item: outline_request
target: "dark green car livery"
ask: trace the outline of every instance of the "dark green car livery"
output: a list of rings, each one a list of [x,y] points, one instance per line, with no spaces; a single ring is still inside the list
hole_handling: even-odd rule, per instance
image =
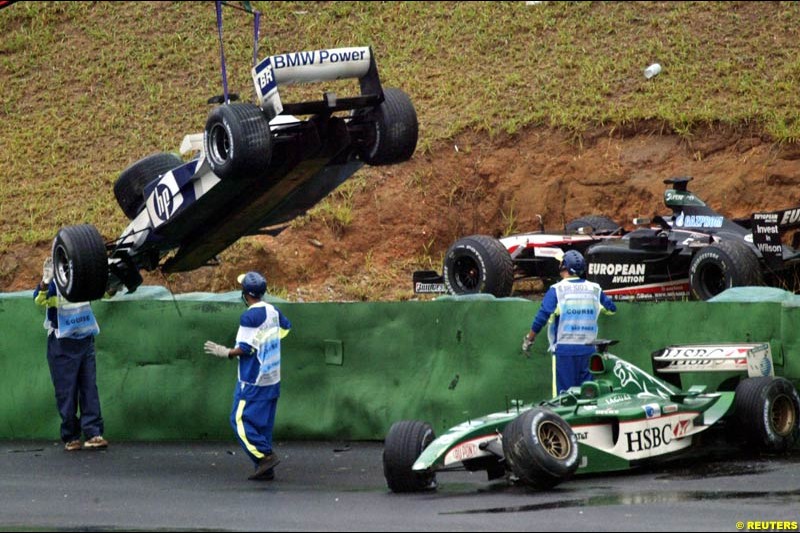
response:
[[[763,451],[784,452],[800,442],[800,398],[794,385],[784,378],[774,376],[770,348],[767,343],[672,346],[656,352],[651,356],[658,378],[606,351],[615,341],[597,341],[597,354],[592,356],[590,366],[594,379],[539,404],[495,413],[457,425],[436,439],[429,423],[410,420],[395,423],[387,434],[383,459],[384,472],[389,488],[396,493],[436,488],[436,473],[451,470],[486,470],[489,479],[514,476],[527,485],[542,489],[550,488],[577,474],[627,470],[648,461],[686,451],[696,444],[696,436],[714,427],[724,425],[747,446]],[[681,388],[681,375],[696,372],[724,372],[735,377],[727,380],[715,391],[708,391],[706,386],[694,385],[685,390]]]

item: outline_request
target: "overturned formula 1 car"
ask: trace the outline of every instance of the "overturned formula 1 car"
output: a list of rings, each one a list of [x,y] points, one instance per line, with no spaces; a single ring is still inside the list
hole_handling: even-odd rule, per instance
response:
[[[446,251],[442,275],[432,271],[414,272],[414,292],[419,293],[444,293],[457,294],[488,293],[500,297],[511,296],[514,281],[539,277],[546,283],[557,281],[560,257],[569,249],[583,253],[587,263],[586,278],[601,285],[605,293],[617,300],[648,300],[694,298],[706,300],[731,287],[761,285],[780,287],[795,291],[800,288],[800,251],[796,239],[789,245],[782,243],[782,236],[800,225],[800,208],[771,212],[755,213],[748,219],[730,220],[709,207],[687,188],[690,177],[665,179],[670,187],[664,193],[664,203],[673,213],[668,216],[657,216],[650,220],[634,220],[640,227],[629,233],[609,218],[601,216],[583,217],[568,224],[563,233],[542,231],[497,239],[482,234],[461,238]]]
[[[173,153],[158,153],[142,159],[123,171],[114,185],[115,198],[131,222],[118,238],[106,243],[94,226],[85,224],[60,228],[52,247],[56,283],[61,294],[72,302],[97,299],[124,286],[131,292],[143,282],[140,270],[160,270],[166,273],[188,271],[211,263],[215,256],[243,236],[264,233],[276,235],[293,219],[306,212],[365,165],[391,165],[411,159],[416,147],[418,135],[417,115],[409,97],[400,89],[382,87],[372,49],[366,46],[308,51],[266,57],[251,70],[258,104],[225,102],[211,110],[203,133],[185,137],[181,152],[200,152],[189,163]],[[320,101],[282,103],[278,90],[281,85],[343,79],[357,78],[361,94],[344,98],[326,91]]]
[[[692,450],[698,436],[714,428],[726,431],[723,436],[738,439],[746,448],[768,452],[786,452],[800,442],[800,396],[790,380],[774,376],[769,343],[672,346],[652,353],[655,376],[607,352],[616,341],[595,341],[597,352],[589,361],[593,379],[550,400],[520,409],[511,408],[457,425],[437,438],[430,423],[410,419],[393,424],[386,437],[383,458],[384,473],[389,489],[396,493],[435,489],[437,473],[457,470],[486,471],[489,480],[508,476],[537,489],[549,489],[577,474],[619,471]],[[681,375],[692,372],[726,372],[715,391],[707,391],[704,384],[682,388]]]

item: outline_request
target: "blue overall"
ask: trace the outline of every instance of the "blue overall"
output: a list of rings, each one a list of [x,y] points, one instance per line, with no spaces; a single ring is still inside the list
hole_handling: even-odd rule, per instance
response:
[[[96,383],[96,364],[94,335],[90,334],[81,338],[58,338],[56,332],[58,326],[55,283],[51,281],[46,295],[40,295],[38,287],[34,292],[34,299],[38,304],[47,306],[47,318],[45,322],[48,326],[47,349],[47,358],[56,399],[57,408],[62,421],[60,431],[61,440],[65,443],[79,439],[82,431],[86,439],[103,434],[104,426],[101,412],[99,395]],[[78,408],[81,414],[78,419]]]
[[[272,434],[280,391],[280,339],[286,335],[291,328],[291,322],[276,308],[262,301],[251,306],[241,315],[239,331],[237,335],[237,346],[245,353],[239,356],[238,381],[235,391],[230,423],[242,448],[256,466],[261,458],[272,453]],[[259,331],[268,338],[265,342],[256,342],[255,338],[260,338]]]
[[[537,334],[549,323],[550,350],[554,353],[556,365],[556,395],[572,387],[593,379],[589,369],[589,360],[594,351],[593,346],[582,343],[596,339],[597,327],[597,320],[599,313],[613,314],[616,310],[616,305],[597,285],[577,277],[569,277],[548,289],[532,325],[532,331]],[[559,292],[570,292],[570,288],[584,295],[577,307],[559,299]],[[571,344],[570,340],[578,341]]]

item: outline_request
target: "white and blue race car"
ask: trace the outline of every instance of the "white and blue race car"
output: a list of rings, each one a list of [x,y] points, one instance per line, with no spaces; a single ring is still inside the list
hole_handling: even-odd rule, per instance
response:
[[[160,270],[166,273],[188,271],[211,263],[217,254],[245,235],[279,233],[289,222],[307,211],[366,164],[387,165],[409,160],[416,149],[418,134],[417,115],[409,97],[399,89],[382,87],[371,47],[354,47],[297,52],[266,57],[251,70],[258,103],[224,103],[211,110],[203,133],[185,137],[180,152],[200,154],[189,162],[172,153],[157,153],[136,162],[121,173],[114,186],[115,198],[131,222],[118,238],[107,243],[93,225],[85,224],[63,227],[57,232],[52,249],[56,282],[62,295],[71,301],[86,301],[101,298],[107,290],[113,293],[124,286],[131,293],[143,282],[140,270]],[[282,85],[343,79],[356,77],[361,91],[357,96],[340,97],[327,91],[321,100],[283,104],[278,89]]]

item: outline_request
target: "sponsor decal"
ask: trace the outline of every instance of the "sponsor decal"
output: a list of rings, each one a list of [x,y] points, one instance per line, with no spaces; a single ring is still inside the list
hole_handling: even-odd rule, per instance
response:
[[[671,360],[671,366],[690,366],[694,365],[705,366],[722,363],[729,358],[733,358],[735,364],[740,365],[746,364],[744,360],[748,352],[749,348],[745,347],[695,346],[673,347],[665,348],[658,358],[665,360]]]
[[[765,357],[760,362],[758,365],[758,370],[760,371],[762,376],[769,376],[773,374],[772,367],[772,363],[769,358]]]
[[[723,226],[724,217],[720,216],[700,215],[686,215],[682,213],[675,218],[675,225],[679,227],[704,228],[719,228]]]
[[[659,448],[662,446],[667,446],[671,443],[673,436],[672,424],[668,423],[663,425],[651,427],[635,431],[625,432],[625,436],[627,444],[627,453],[638,452]]]
[[[762,255],[769,268],[776,270],[782,268],[783,258],[783,250],[778,220],[779,216],[779,212],[772,212],[770,213],[753,213],[752,216],[753,227],[752,234],[747,236],[752,237],[752,242]],[[797,216],[800,215],[800,210],[793,210],[784,212],[781,223],[788,227],[796,224]],[[794,215],[795,222],[791,221]]]
[[[780,234],[779,230],[777,226],[757,226],[754,231],[758,234]]]
[[[688,435],[692,426],[691,420],[686,420],[671,421],[660,425],[656,425],[632,431],[627,431],[624,433],[627,446],[626,453],[632,453],[656,449],[664,447],[669,447],[673,440],[678,440]]]
[[[257,90],[262,97],[267,95],[277,87],[277,86],[271,62],[271,58],[267,57],[254,68],[254,82],[255,80]]]
[[[616,395],[610,396],[603,398],[603,402],[608,405],[612,405],[623,402],[631,400],[632,396],[628,394],[620,394]]]
[[[574,433],[576,437],[579,441],[584,440],[586,440],[588,437],[588,431],[582,432],[578,432],[574,431]]]
[[[444,283],[434,283],[418,282],[415,283],[414,292],[419,293],[442,293],[447,292]]]
[[[690,296],[688,279],[661,284],[650,284],[603,290],[607,295],[615,300],[620,301],[628,300],[633,301],[668,300]]]
[[[691,371],[738,371],[747,370],[750,377],[773,375],[771,351],[769,343],[751,344],[693,345],[673,346],[654,352],[653,359],[659,372],[666,373],[673,373]]]
[[[686,435],[691,424],[691,420],[681,420],[676,423],[673,429],[673,434],[675,438],[681,438]]]
[[[794,208],[796,209],[786,210],[781,218],[780,225],[784,225],[793,224],[800,222],[800,208]]]
[[[705,206],[706,204],[691,192],[671,189],[665,191],[664,196],[665,203],[668,205],[681,206]]]
[[[275,70],[290,67],[307,66],[366,60],[367,49],[363,48],[350,49],[344,48],[342,49],[335,49],[297,52],[273,56]]]
[[[677,412],[678,408],[677,404],[671,404],[663,406],[662,411],[664,414],[668,414]]]
[[[645,273],[645,264],[618,264],[596,263],[590,263],[588,269],[588,274],[593,275],[610,275],[614,276],[618,275],[629,276],[643,276]]]
[[[611,284],[622,284],[643,283],[645,280],[645,264],[626,264],[590,263],[588,267],[588,276],[612,276]]]
[[[659,404],[647,404],[643,406],[646,418],[650,419],[651,418],[656,418],[661,416],[661,409]]]
[[[459,462],[473,458],[479,455],[480,451],[477,445],[471,442],[466,442],[456,447],[448,453],[448,463],[451,460],[455,462]]]
[[[758,243],[756,246],[759,251],[763,253],[782,253],[782,247],[778,244]]]
[[[564,254],[563,250],[559,248],[543,247],[534,247],[534,257],[550,258],[555,259],[560,261]]]
[[[175,203],[173,199],[172,191],[168,185],[162,183],[156,186],[154,195],[155,209],[155,213],[158,218],[165,221],[170,217],[173,212]]]

